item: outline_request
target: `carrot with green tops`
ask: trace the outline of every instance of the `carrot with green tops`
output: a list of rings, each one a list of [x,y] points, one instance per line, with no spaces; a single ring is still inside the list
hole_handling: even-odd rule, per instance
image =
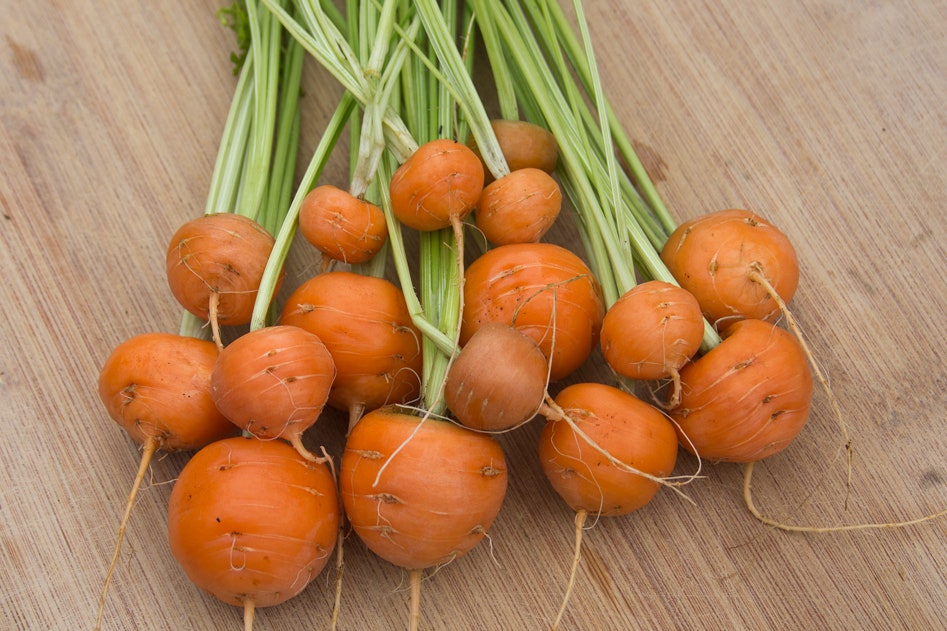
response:
[[[378,206],[355,196],[349,192],[328,184],[314,187],[305,197],[299,211],[299,231],[306,240],[318,249],[329,260],[349,264],[364,263],[373,258],[383,247],[387,238],[387,227],[383,213]]]
[[[513,171],[487,185],[478,200],[474,216],[477,227],[490,242],[498,245],[537,242],[544,236],[558,218],[562,204],[562,193],[556,180],[544,170],[528,167]]]
[[[231,213],[214,213],[184,223],[174,234],[167,249],[166,262],[167,279],[172,294],[188,312],[210,323],[214,332],[214,339],[222,347],[218,327],[222,325],[242,325],[250,322],[259,287],[268,258],[275,242],[274,237],[255,221],[244,216]]]
[[[690,292],[678,286],[661,281],[648,281],[631,288],[606,311],[601,332],[601,347],[605,361],[616,373],[630,379],[645,380],[672,379],[672,386],[668,405],[674,407],[679,401],[681,388],[679,371],[698,351],[702,341],[704,326],[699,304]]]

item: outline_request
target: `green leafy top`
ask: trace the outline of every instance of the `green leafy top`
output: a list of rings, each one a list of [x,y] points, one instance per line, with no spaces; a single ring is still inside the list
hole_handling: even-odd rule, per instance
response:
[[[222,25],[232,29],[236,35],[239,52],[232,52],[230,58],[234,65],[234,74],[238,75],[246,59],[251,42],[251,28],[245,0],[235,0],[232,5],[221,8],[215,13]]]

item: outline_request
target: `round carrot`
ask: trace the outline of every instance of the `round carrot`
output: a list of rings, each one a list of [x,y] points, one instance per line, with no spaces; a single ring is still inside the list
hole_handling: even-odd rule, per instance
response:
[[[303,237],[322,252],[327,257],[345,263],[356,264],[368,261],[380,251],[386,241],[388,233],[384,215],[379,207],[332,185],[319,185],[307,194],[299,209],[298,226]]]
[[[681,370],[682,394],[680,402],[670,413],[678,425],[681,444],[690,451],[710,461],[750,462],[765,458],[786,448],[802,430],[808,418],[813,390],[813,378],[805,355],[794,336],[780,327],[761,320],[741,320],[728,327],[720,344]]]
[[[202,449],[186,464],[172,490],[168,512],[168,536],[172,553],[190,580],[200,588],[226,603],[250,610],[279,604],[299,594],[325,566],[336,542],[339,518],[339,505],[335,482],[327,465],[303,459],[289,444],[279,441],[264,441],[250,437],[237,437],[212,443]]]
[[[601,346],[605,360],[616,373],[631,379],[652,380],[670,377],[675,381],[670,405],[675,405],[680,395],[679,369],[699,350],[704,331],[702,314],[697,300],[686,289],[661,281],[648,281],[632,288],[610,307],[605,315],[601,332]]]
[[[476,331],[462,348],[450,366],[444,391],[445,404],[463,425],[477,430],[500,431],[512,428],[528,421],[536,415],[545,397],[548,371],[548,363],[545,356],[532,338],[508,325],[500,323],[487,323]]]
[[[122,426],[129,436],[143,447],[138,470],[132,483],[118,531],[112,558],[104,582],[100,598],[96,629],[101,623],[108,590],[119,556],[125,532],[136,498],[155,453],[159,450],[169,451],[196,450],[213,441],[234,435],[237,429],[215,408],[209,380],[219,351],[213,342],[178,335],[161,333],[147,333],[127,339],[115,348],[104,363],[98,378],[98,393],[110,418]]]
[[[250,322],[258,290],[269,255],[275,242],[274,238],[256,222],[244,216],[230,213],[206,214],[185,223],[174,234],[167,250],[166,265],[168,282],[172,293],[181,305],[191,313],[215,326],[220,325],[241,325]]]
[[[538,242],[554,223],[561,209],[562,195],[558,183],[546,172],[536,168],[528,167],[513,171],[486,186],[478,201],[474,216],[477,226],[491,243],[499,244]]]
[[[502,505],[507,488],[507,471],[503,451],[493,438],[451,423],[431,418],[425,419],[390,408],[381,408],[365,415],[350,431],[340,465],[340,491],[346,515],[361,540],[378,556],[400,567],[415,570],[444,564],[465,554],[485,536]]]
[[[402,224],[421,231],[430,231],[450,227],[452,223],[463,218],[472,211],[482,191],[484,183],[484,168],[479,158],[465,145],[449,139],[437,139],[423,144],[396,170],[391,179],[389,188],[392,211]]]
[[[404,403],[416,400],[420,394],[421,354],[421,336],[412,322],[401,289],[385,279],[343,271],[334,271],[317,275],[303,283],[287,298],[279,324],[293,325],[312,332],[320,338],[332,356],[337,372],[328,402],[332,407],[350,413],[351,423],[364,412],[390,403]]]
[[[722,324],[741,318],[773,320],[780,314],[779,306],[772,296],[771,289],[786,303],[790,301],[798,285],[799,269],[795,251],[787,236],[754,212],[741,209],[729,209],[708,214],[683,223],[672,233],[661,251],[661,258],[677,281],[696,297],[709,322]]]
[[[677,436],[671,422],[655,408],[620,389],[600,383],[581,382],[567,387],[559,393],[554,402],[543,411],[548,420],[540,435],[538,450],[541,466],[551,486],[576,513],[574,554],[568,585],[552,628],[556,629],[569,601],[580,558],[584,528],[588,516],[620,516],[639,509],[651,501],[675,466],[678,452]]]
[[[604,384],[588,382],[570,385],[556,396],[555,403],[572,422],[567,422],[560,416],[550,415],[540,437],[539,456],[544,473],[555,490],[573,510],[604,516],[615,516],[629,513],[648,504],[661,487],[659,482],[642,476],[628,468],[659,478],[667,477],[675,466],[678,449],[678,438],[672,423],[657,409],[626,392]]]
[[[139,444],[153,443],[158,450],[171,451],[197,449],[210,442],[236,433],[236,428],[215,407],[211,389],[211,375],[218,356],[218,349],[212,342],[168,333],[147,333],[127,339],[116,347],[104,363],[98,378],[98,393],[109,415]]]
[[[317,335],[298,327],[279,325],[254,330],[239,337],[221,351],[211,376],[212,393],[217,408],[238,427],[261,439],[281,438],[290,442],[302,456],[312,460],[317,459],[302,445],[302,433],[317,421],[327,400],[335,375],[335,367],[331,354]]]
[[[552,174],[558,164],[558,144],[553,134],[548,130],[536,124],[521,120],[495,119],[491,121],[491,126],[510,170],[513,171],[533,167]],[[467,144],[480,156],[475,140],[471,135]],[[491,177],[487,170],[487,179]]]
[[[575,371],[588,357],[597,343],[605,309],[600,285],[588,267],[577,255],[557,245],[548,243],[502,245],[489,250],[470,264],[465,274],[463,320],[461,330],[461,344],[465,344],[477,329],[490,321],[511,325],[533,338],[550,360],[550,379],[556,381]]]

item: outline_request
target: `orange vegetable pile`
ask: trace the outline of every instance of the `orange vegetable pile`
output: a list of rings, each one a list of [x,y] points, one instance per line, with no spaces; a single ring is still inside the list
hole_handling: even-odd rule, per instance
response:
[[[650,188],[644,171],[624,175],[611,144],[622,132],[609,126],[592,59],[579,58],[571,31],[529,28],[535,17],[516,3],[470,1],[499,84],[510,76],[514,91],[501,91],[500,115],[488,116],[448,27],[459,14],[457,2],[363,3],[359,19],[378,28],[379,39],[357,48],[358,34],[337,32],[324,8],[310,6],[323,20],[294,17],[292,2],[247,2],[249,18],[277,26],[340,79],[348,92],[293,199],[284,193],[276,203],[281,219],[264,225],[232,206],[189,221],[171,237],[166,259],[170,292],[213,342],[183,335],[146,334],[120,344],[103,366],[98,388],[107,411],[145,451],[132,496],[156,450],[195,450],[174,486],[168,513],[170,548],[189,579],[216,598],[244,609],[248,629],[257,610],[297,596],[340,553],[339,526],[347,524],[375,555],[410,572],[413,590],[409,626],[416,627],[421,573],[460,558],[487,535],[505,500],[508,472],[503,451],[494,435],[543,418],[536,457],[552,488],[576,515],[578,545],[586,517],[623,517],[649,503],[665,486],[677,492],[697,476],[674,476],[680,447],[705,461],[751,463],[786,449],[807,424],[816,379],[800,339],[781,325],[799,281],[799,264],[789,238],[758,213],[730,208],[675,225]],[[317,179],[346,119],[360,122],[349,191]],[[285,253],[297,229],[321,264],[310,278],[280,294]],[[348,415],[347,442],[339,455],[319,447],[319,419],[327,405]],[[591,102],[583,116],[569,97],[573,85],[542,59],[561,45]],[[573,382],[578,370],[601,357],[614,373],[609,383]],[[548,240],[550,226],[567,218],[575,223],[584,247]],[[429,64],[440,68],[435,82],[392,90],[390,83],[426,73]],[[403,235],[416,233],[419,251],[408,252]],[[399,49],[399,38],[410,37],[418,50]],[[556,626],[568,601],[568,588],[552,626]],[[561,17],[557,2],[544,2],[545,9]],[[464,249],[468,238],[481,247],[476,253]]]

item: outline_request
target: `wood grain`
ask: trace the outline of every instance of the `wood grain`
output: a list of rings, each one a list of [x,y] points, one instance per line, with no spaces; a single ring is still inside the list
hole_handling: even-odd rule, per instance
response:
[[[788,232],[803,263],[802,284],[792,306],[835,389],[855,440],[856,456],[850,507],[843,510],[844,475],[835,459],[840,439],[824,397],[818,397],[807,432],[789,450],[759,467],[756,487],[760,505],[769,515],[796,523],[818,525],[909,519],[947,506],[945,347],[947,202],[947,2],[940,0],[850,2],[846,0],[600,1],[586,3],[606,87],[675,216],[682,219],[725,206],[751,207]],[[48,1],[0,4],[0,310],[4,342],[0,353],[0,628],[90,629],[126,493],[137,464],[136,446],[106,417],[94,389],[99,367],[115,344],[136,332],[177,330],[180,313],[166,289],[162,260],[173,227],[201,212],[234,82],[227,56],[234,42],[213,16],[218,2]],[[740,498],[741,471],[733,466],[709,466],[690,492],[694,506],[667,492],[635,515],[599,521],[589,530],[565,629],[942,628],[947,593],[947,519],[907,529],[815,535],[787,534],[763,527],[747,515]],[[487,543],[424,581],[423,629],[547,629],[564,587],[571,552],[572,516],[545,484],[534,456],[538,424],[502,438],[511,464],[510,495]],[[241,613],[199,592],[185,578],[166,548],[166,502],[185,455],[171,455],[156,461],[135,510],[105,616],[107,629],[238,629]],[[401,628],[407,615],[405,573],[374,559],[353,537],[348,547],[340,630]],[[258,613],[256,629],[326,629],[332,602],[331,578],[324,574],[297,599]],[[312,64],[307,69],[302,151],[311,150],[340,93],[334,82]],[[296,247],[286,288],[315,272],[313,254]],[[318,439],[336,450],[341,444],[341,424],[326,419]],[[345,162],[341,157],[325,174],[324,180],[344,184]],[[597,355],[577,378],[605,375]],[[690,471],[695,461],[682,456],[680,471]]]

